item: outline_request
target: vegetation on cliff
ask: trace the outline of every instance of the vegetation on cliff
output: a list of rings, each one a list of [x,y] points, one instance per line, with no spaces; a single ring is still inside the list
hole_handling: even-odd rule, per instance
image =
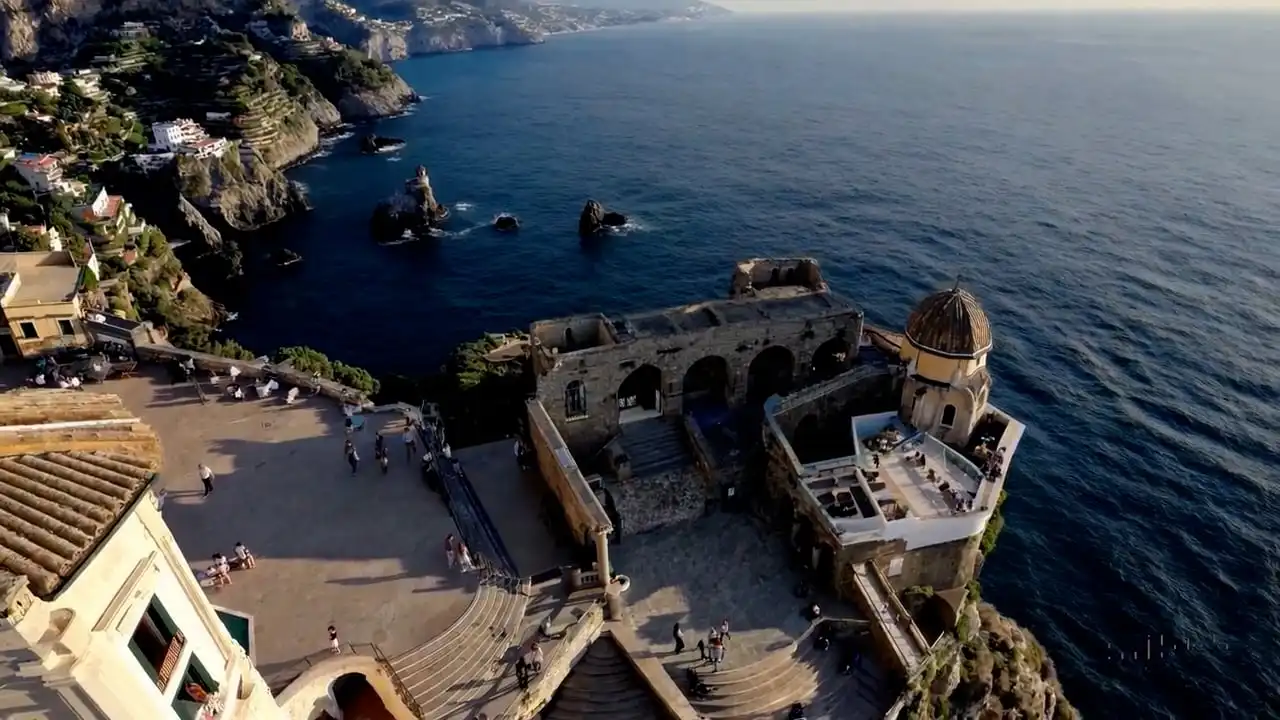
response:
[[[1053,662],[1032,634],[975,597],[970,597],[962,608],[955,632],[945,639],[910,684],[902,716],[908,720],[934,720],[1000,718],[1033,718],[1049,720],[1078,720],[1079,714],[1064,696]]]
[[[440,407],[453,443],[458,446],[482,443],[505,438],[521,430],[526,414],[525,401],[533,392],[533,377],[526,359],[522,357],[503,362],[492,362],[484,356],[522,333],[512,332],[507,335],[487,334],[482,338],[457,346],[437,373],[425,378],[387,377],[382,384],[382,397],[388,400],[399,400],[417,404],[424,401],[437,403]]]

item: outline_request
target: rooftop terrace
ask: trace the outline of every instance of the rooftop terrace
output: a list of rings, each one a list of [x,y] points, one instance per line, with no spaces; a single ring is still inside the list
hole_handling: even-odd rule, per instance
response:
[[[76,294],[81,270],[73,265],[68,252],[25,252],[0,254],[0,276],[7,276],[8,282],[0,284],[4,307],[26,306],[47,303],[67,302]]]

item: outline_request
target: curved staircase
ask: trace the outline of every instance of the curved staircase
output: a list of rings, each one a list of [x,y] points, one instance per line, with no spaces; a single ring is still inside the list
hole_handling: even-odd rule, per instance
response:
[[[690,702],[700,715],[711,720],[772,720],[782,717],[793,703],[800,702],[806,706],[808,720],[880,720],[894,699],[886,694],[886,684],[883,672],[870,658],[863,658],[861,666],[848,676],[839,673],[840,652],[834,644],[829,650],[821,651],[815,646],[811,633],[807,632],[798,642],[747,666],[711,672],[711,665],[694,666],[701,680],[709,686],[711,694],[701,699],[690,698]],[[675,680],[688,695],[685,679],[682,675]],[[731,640],[727,649],[731,661],[733,649]]]
[[[573,668],[542,715],[545,720],[652,720],[663,717],[647,686],[612,638],[605,636],[596,640]]]
[[[496,696],[514,684],[511,650],[521,642],[520,631],[530,589],[529,582],[498,573],[490,573],[481,579],[480,587],[468,608],[448,629],[427,643],[391,660],[391,667],[421,710],[424,720],[459,716],[466,717],[465,709]]]

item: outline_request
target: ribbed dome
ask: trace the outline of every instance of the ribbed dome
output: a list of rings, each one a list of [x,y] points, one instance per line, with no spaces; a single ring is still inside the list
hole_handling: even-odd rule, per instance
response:
[[[992,344],[991,330],[987,316],[975,296],[957,286],[953,288],[931,294],[920,302],[909,316],[906,327],[906,336],[913,344],[922,349],[946,356],[974,356],[989,349]]]

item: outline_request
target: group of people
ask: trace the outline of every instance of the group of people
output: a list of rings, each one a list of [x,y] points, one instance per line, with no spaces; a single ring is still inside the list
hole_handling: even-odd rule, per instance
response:
[[[214,587],[219,587],[232,584],[230,574],[233,569],[252,569],[256,567],[256,561],[253,555],[242,542],[237,542],[233,548],[234,559],[230,560],[221,553],[215,553],[212,557],[212,563],[204,573],[203,578],[211,581]]]
[[[385,475],[389,470],[389,451],[387,437],[379,431],[375,436],[374,458]],[[417,444],[416,423],[410,420],[400,434],[401,440],[405,448],[407,461],[412,462],[416,454]],[[344,456],[351,469],[353,475],[358,473],[361,458],[355,444],[352,439],[352,426],[349,422],[347,429],[347,436],[344,443]],[[363,421],[357,429],[363,428]]]
[[[71,389],[82,390],[84,379],[83,374],[66,371],[67,366],[60,365],[51,358],[40,357],[36,362],[36,373],[31,379],[32,384],[37,387],[57,387],[63,389]]]
[[[726,643],[730,638],[728,618],[722,620],[719,627],[710,629],[706,638],[698,640],[697,647],[702,661],[711,663],[715,672],[725,660]],[[673,638],[675,645],[674,654],[680,654],[685,651],[686,645],[681,625],[677,621],[673,628]]]
[[[518,685],[521,690],[527,690],[531,676],[541,672],[545,658],[541,644],[536,640],[531,643],[526,651],[522,653],[517,660],[515,668]]]

